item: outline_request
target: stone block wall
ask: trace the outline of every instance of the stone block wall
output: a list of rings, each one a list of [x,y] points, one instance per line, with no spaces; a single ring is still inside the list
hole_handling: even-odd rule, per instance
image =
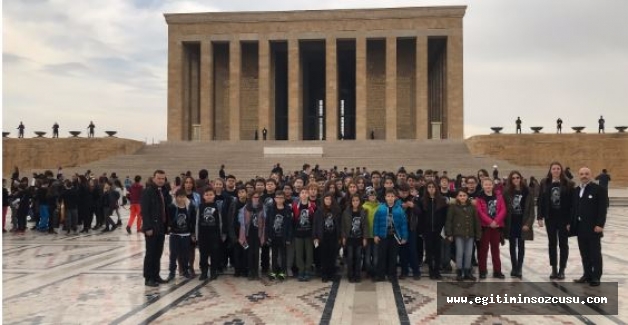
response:
[[[126,139],[105,137],[107,138],[61,138],[57,139],[47,138],[32,138],[26,139],[4,138],[2,143],[3,157],[3,174],[5,178],[10,176],[14,166],[18,166],[23,176],[32,176],[25,173],[31,169],[50,169],[56,172],[56,167],[72,167],[112,157],[118,155],[135,153],[144,146],[144,142]]]
[[[470,138],[465,141],[471,153],[476,156],[490,156],[498,159],[502,159],[521,166],[544,166],[548,168],[551,161],[558,161],[565,167],[569,166],[575,175],[580,167],[587,166],[591,169],[594,176],[598,175],[603,168],[607,169],[612,178],[611,185],[628,185],[628,133],[617,133],[613,134],[564,134],[560,135],[550,134],[529,134],[517,135],[511,134],[476,136]]]

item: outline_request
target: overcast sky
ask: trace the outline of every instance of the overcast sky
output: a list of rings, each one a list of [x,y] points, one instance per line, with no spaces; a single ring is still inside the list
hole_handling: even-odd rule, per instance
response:
[[[531,126],[544,126],[554,131],[556,117],[562,117],[565,127],[584,124],[589,130],[596,129],[599,116],[604,115],[609,129],[617,125],[628,125],[628,9],[627,0],[581,1],[552,0],[412,1],[354,0],[282,1],[106,0],[7,0],[2,2],[2,69],[2,128],[15,136],[18,123],[23,120],[29,137],[37,130],[50,132],[55,120],[61,124],[61,136],[66,136],[69,130],[85,130],[91,119],[97,125],[97,135],[103,135],[103,130],[117,130],[121,137],[152,141],[166,140],[167,27],[162,13],[179,12],[360,8],[435,5],[468,5],[464,22],[464,90],[465,136],[489,133],[489,126],[506,126],[506,132],[514,132],[514,120],[521,115],[525,132]]]

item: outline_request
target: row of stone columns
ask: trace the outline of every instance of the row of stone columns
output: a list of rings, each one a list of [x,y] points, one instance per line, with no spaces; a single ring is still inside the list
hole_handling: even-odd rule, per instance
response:
[[[446,120],[441,122],[449,127],[451,138],[462,138],[462,34],[454,34],[447,37],[447,75],[446,90],[447,96],[444,115]],[[290,140],[299,140],[302,136],[302,96],[299,39],[290,37],[287,41],[288,51],[288,136]],[[212,110],[213,86],[213,62],[211,40],[202,40],[200,44],[200,114],[201,140],[212,140],[214,114]],[[428,96],[427,92],[428,74],[428,37],[423,35],[416,37],[416,105],[416,138],[420,140],[428,138]],[[337,38],[329,36],[325,39],[326,49],[326,117],[327,121],[326,136],[327,141],[338,139],[338,89],[337,66]],[[386,139],[393,140],[397,138],[397,94],[396,90],[397,70],[397,37],[389,35],[386,39],[386,76],[385,103]],[[361,35],[355,39],[356,43],[356,140],[368,139],[366,90],[367,76],[367,37]],[[240,140],[240,96],[241,44],[239,39],[232,39],[229,44],[229,140]],[[259,128],[271,126],[270,83],[270,40],[261,38],[258,43],[259,119]],[[182,62],[182,45],[180,41],[176,46],[170,46],[169,63]],[[181,76],[172,73],[173,69],[169,68],[169,78],[181,80]],[[169,96],[169,106],[183,104],[174,102],[177,97]],[[182,126],[182,139],[186,138],[186,127]],[[169,82],[169,86],[180,84],[180,82]],[[270,138],[274,138],[274,130],[270,130]],[[187,108],[181,107],[180,113]]]

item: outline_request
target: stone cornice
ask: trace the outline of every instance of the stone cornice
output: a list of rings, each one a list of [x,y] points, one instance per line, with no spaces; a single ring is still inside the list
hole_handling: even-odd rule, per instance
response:
[[[294,21],[363,20],[390,19],[435,18],[462,18],[466,10],[467,6],[440,6],[436,7],[412,7],[390,8],[362,9],[307,10],[295,11],[269,11],[217,12],[193,13],[164,13],[167,24],[187,24],[221,22],[288,22]]]

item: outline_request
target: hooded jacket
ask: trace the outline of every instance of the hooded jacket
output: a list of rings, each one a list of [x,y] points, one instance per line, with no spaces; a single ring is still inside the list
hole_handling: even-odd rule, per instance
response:
[[[392,208],[393,220],[395,232],[401,240],[408,240],[408,226],[405,213],[401,205],[403,203],[399,200],[396,200]],[[373,227],[373,235],[382,238],[382,239],[388,237],[387,227],[388,205],[384,203],[380,205],[375,213]]]
[[[364,233],[364,238],[371,239],[374,237],[373,229],[374,227],[374,219],[375,213],[377,210],[380,204],[377,200],[376,202],[367,201],[363,204],[363,208],[366,212],[366,219],[365,223],[367,224],[367,230],[365,234]]]
[[[489,214],[489,208],[487,200],[487,197],[484,193],[477,198],[477,211],[480,221],[481,227],[489,227],[492,221],[496,221],[498,228],[503,228],[505,224],[505,220],[507,213],[505,202],[502,193],[499,191],[494,190],[493,194],[496,200],[496,211],[493,219]]]

